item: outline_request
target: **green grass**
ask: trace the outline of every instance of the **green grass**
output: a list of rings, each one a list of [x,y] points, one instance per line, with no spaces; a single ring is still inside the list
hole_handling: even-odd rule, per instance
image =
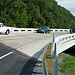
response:
[[[62,67],[62,71],[64,74],[65,75],[75,75],[75,57],[71,56],[67,56],[69,57],[64,57],[63,59],[63,63],[59,63],[60,67]]]

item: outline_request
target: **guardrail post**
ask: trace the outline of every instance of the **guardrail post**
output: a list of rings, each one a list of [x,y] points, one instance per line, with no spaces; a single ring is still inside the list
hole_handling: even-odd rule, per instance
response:
[[[53,44],[55,41],[55,35],[53,33]]]
[[[53,59],[53,75],[58,75],[58,59]]]
[[[51,51],[51,58],[53,61],[53,74],[51,75],[58,75],[58,59],[56,59],[56,50],[55,46],[56,48],[55,39],[55,35],[53,33],[53,38]]]
[[[55,55],[56,57],[55,53],[56,49],[55,51],[55,35],[53,33],[53,38],[51,51],[51,59],[55,59]]]

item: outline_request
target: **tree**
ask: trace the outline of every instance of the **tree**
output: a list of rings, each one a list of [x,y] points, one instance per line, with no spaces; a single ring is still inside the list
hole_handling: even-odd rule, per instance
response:
[[[15,0],[17,1],[13,0],[14,1],[10,0],[6,0],[5,2],[5,0],[1,2],[3,3],[2,6],[3,8],[0,13],[1,17],[0,15],[1,20],[0,21],[7,25],[8,26],[13,26],[13,25],[17,27],[26,27],[28,18],[27,16],[27,12],[26,8],[27,8],[26,4],[24,3],[20,0]]]
[[[59,6],[55,0],[0,0],[0,22],[4,22],[3,23],[8,26],[23,27],[32,27],[30,28],[35,27],[33,28],[38,27],[36,28],[43,26],[47,26],[53,28],[67,28],[74,27],[75,25],[75,16],[72,15],[70,11],[66,10],[63,6],[62,8],[60,5]]]

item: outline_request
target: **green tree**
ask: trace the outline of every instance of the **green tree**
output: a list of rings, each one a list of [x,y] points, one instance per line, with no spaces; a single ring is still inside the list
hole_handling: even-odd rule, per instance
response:
[[[34,27],[38,27],[36,28],[43,26],[47,26],[51,28],[67,28],[74,27],[75,25],[75,16],[72,15],[70,11],[66,10],[63,6],[62,8],[60,5],[59,6],[55,0],[0,0],[0,22],[4,22],[3,23],[8,26],[23,27],[32,27],[30,28]]]

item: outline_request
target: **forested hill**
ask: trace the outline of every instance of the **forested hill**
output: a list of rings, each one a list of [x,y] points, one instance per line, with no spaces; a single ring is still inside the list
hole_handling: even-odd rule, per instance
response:
[[[63,7],[59,6],[55,0],[0,0],[0,22],[4,23],[6,26],[22,27],[24,28],[27,27],[34,28],[38,28],[42,26],[47,26],[51,28],[66,28],[75,27],[75,17],[70,13],[71,12],[67,10]]]

